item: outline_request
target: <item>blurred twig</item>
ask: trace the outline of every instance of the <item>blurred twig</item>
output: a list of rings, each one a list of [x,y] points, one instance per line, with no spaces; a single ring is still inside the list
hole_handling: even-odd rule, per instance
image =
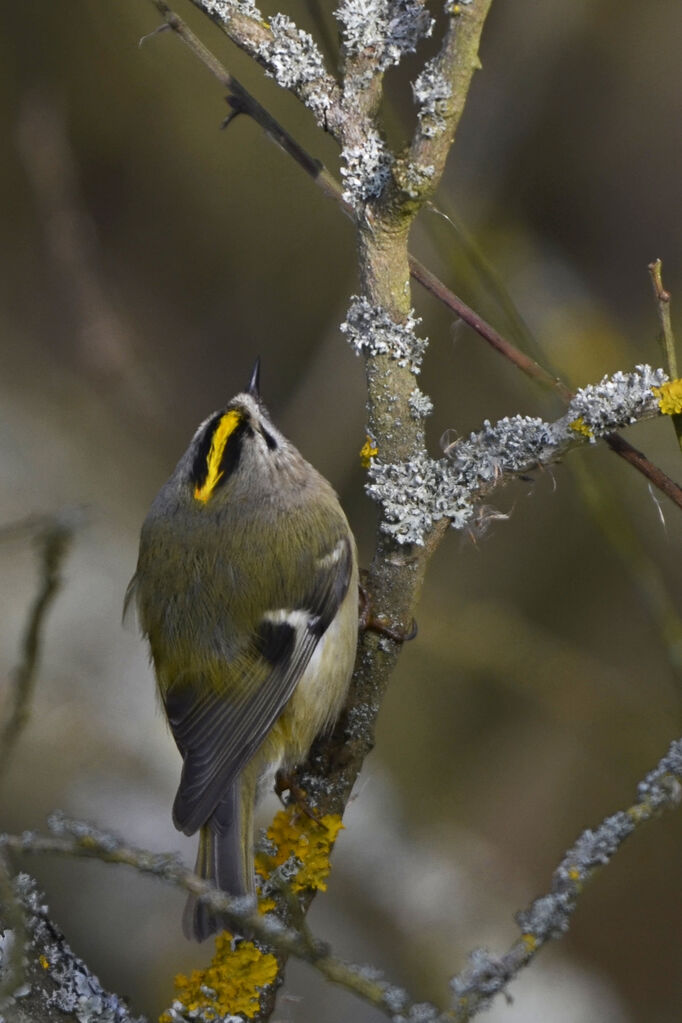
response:
[[[130,846],[116,836],[85,822],[71,819],[60,813],[54,813],[48,821],[51,835],[30,832],[20,835],[0,834],[0,850],[14,853],[53,854],[74,858],[83,858],[127,866],[201,898],[210,907],[229,919],[236,929],[310,964],[327,979],[342,986],[393,1019],[398,1010],[407,1014],[415,1005],[406,993],[379,979],[378,972],[346,962],[331,955],[326,944],[292,928],[284,928],[280,921],[258,911],[253,898],[233,897],[218,889],[210,882],[199,877],[183,865],[178,855],[173,853],[157,853]],[[427,1018],[433,1023],[449,1017],[440,1015],[434,1006],[433,1013]]]
[[[100,388],[119,387],[138,413],[149,419],[159,415],[161,408],[158,368],[152,377],[136,355],[133,329],[122,314],[120,305],[112,294],[111,280],[102,263],[97,230],[82,191],[78,168],[64,113],[49,87],[36,87],[24,97],[18,112],[17,148],[24,166],[45,239],[45,249],[58,282],[59,296],[70,319],[68,335],[78,347],[79,363]]]
[[[247,113],[289,154],[316,183],[328,198],[332,198],[350,218],[354,219],[353,210],[343,197],[343,189],[328,169],[304,150],[287,130],[283,128],[227,70],[219,60],[201,41],[164,0],[151,0],[169,25],[195,55],[228,90],[228,102],[235,113]],[[537,383],[555,392],[566,405],[574,394],[565,383],[512,343],[465,303],[418,259],[409,254],[410,275],[504,357]],[[605,438],[612,451],[624,459],[682,510],[682,488],[617,433]]]
[[[61,586],[61,567],[70,545],[76,525],[80,518],[80,512],[69,511],[45,520],[37,520],[36,541],[41,549],[41,575],[39,589],[29,614],[21,645],[21,658],[10,679],[9,694],[10,704],[5,721],[0,730],[0,778],[4,772],[28,719],[40,658],[42,643],[42,633],[48,612]],[[26,530],[31,519],[13,526],[3,528],[8,532]]]
[[[664,360],[664,365],[669,376],[673,380],[678,378],[675,336],[672,327],[670,307],[671,294],[664,288],[662,280],[662,261],[658,258],[648,266],[653,287],[661,329],[661,333],[659,338]],[[680,448],[682,449],[682,413],[676,413],[671,416]]]
[[[470,956],[470,965],[450,982],[455,998],[454,1019],[461,1023],[488,1007],[492,998],[505,990],[507,986],[549,940],[562,937],[569,930],[570,920],[586,883],[607,865],[626,839],[642,824],[679,805],[682,779],[682,738],[672,743],[667,753],[639,785],[637,798],[634,804],[605,818],[597,828],[585,830],[565,855],[553,875],[551,892],[537,899],[525,910],[516,915],[516,921],[522,933],[505,954],[497,959],[484,949],[475,950]]]

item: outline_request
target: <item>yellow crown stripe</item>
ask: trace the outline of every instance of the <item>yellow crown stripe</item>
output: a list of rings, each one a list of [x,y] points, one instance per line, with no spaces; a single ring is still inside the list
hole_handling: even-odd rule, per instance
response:
[[[241,414],[237,411],[230,411],[222,416],[214,431],[207,459],[207,474],[203,484],[195,486],[194,497],[204,503],[208,501],[223,474],[220,468],[226,444],[229,438],[241,421]]]

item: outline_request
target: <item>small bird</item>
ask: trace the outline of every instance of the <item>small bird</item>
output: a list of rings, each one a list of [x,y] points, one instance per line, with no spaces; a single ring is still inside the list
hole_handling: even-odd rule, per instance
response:
[[[137,568],[126,595],[126,603],[135,602],[143,635],[147,636],[163,708],[184,763],[173,809],[174,825],[188,836],[200,830],[196,872],[233,896],[254,892],[253,811],[259,793],[277,770],[288,771],[305,758],[315,736],[334,723],[347,693],[355,656],[358,626],[358,574],[355,541],[333,488],[274,426],[259,394],[260,363],[257,359],[247,388],[200,425],[183,457],[154,500],[142,527]],[[220,917],[190,895],[183,919],[184,934],[201,941],[224,927]]]

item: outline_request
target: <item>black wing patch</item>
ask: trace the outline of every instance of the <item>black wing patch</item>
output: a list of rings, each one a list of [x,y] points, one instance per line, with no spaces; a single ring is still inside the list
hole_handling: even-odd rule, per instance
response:
[[[247,655],[226,667],[233,676],[234,689],[241,697],[205,689],[203,685],[181,680],[170,688],[165,697],[166,712],[176,741],[184,760],[182,775],[173,810],[175,825],[186,834],[192,834],[208,821],[229,787],[259,748],[291,696],[319,641],[333,619],[348,590],[353,568],[351,540],[342,536],[333,552],[317,563],[317,571],[310,591],[299,607],[287,611],[275,609],[261,620]]]

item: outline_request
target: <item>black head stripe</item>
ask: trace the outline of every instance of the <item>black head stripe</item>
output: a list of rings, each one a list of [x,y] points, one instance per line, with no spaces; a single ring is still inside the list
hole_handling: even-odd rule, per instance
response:
[[[267,445],[270,450],[276,450],[278,446],[276,439],[262,426],[262,433]]]
[[[197,446],[191,469],[190,479],[193,486],[202,486],[206,479],[207,475],[207,462],[213,436],[215,430],[222,418],[224,412],[218,412],[207,422],[202,435]]]

